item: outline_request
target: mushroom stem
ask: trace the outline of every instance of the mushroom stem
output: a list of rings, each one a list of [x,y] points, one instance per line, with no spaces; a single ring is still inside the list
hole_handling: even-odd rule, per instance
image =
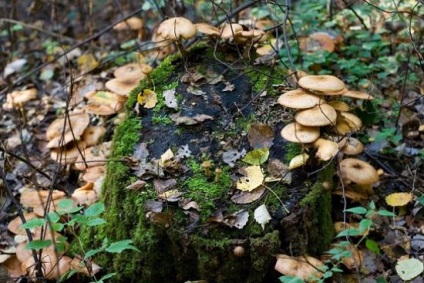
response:
[[[183,58],[186,58],[187,56],[187,52],[186,50],[180,41],[175,41],[177,47],[181,54]]]
[[[219,182],[220,176],[222,173],[222,169],[218,168],[216,168],[215,171],[215,176],[214,180],[216,183]]]

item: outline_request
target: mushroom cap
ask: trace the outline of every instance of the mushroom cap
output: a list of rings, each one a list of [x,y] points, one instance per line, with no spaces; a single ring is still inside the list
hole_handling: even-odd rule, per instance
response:
[[[5,103],[3,105],[3,109],[8,110],[10,110],[30,100],[35,99],[36,99],[38,91],[34,87],[29,89],[17,91],[14,91],[8,94],[7,93],[7,98]]]
[[[300,78],[298,82],[299,86],[307,90],[312,92],[316,91],[323,94],[330,95],[337,93],[345,89],[345,84],[341,80],[334,76],[328,75],[311,75]]]
[[[222,29],[221,30],[221,38],[226,39],[234,38],[235,36],[243,31],[243,26],[239,24],[231,23],[232,24],[226,23]]]
[[[353,137],[348,137],[350,138],[345,137],[339,142],[338,143],[339,147],[344,154],[351,155],[355,155],[359,154],[363,152],[364,148],[363,144],[357,139]]]
[[[336,127],[337,131],[341,134],[345,134],[349,132],[355,132],[359,130],[362,126],[362,122],[360,118],[353,114],[348,112],[339,112],[339,116],[337,118],[337,122]]]
[[[329,105],[325,103],[323,103],[312,108],[300,111],[296,114],[295,118],[296,122],[305,126],[316,127],[330,125],[335,124],[337,119],[337,113],[335,109]]]
[[[69,114],[69,119],[63,118],[59,118],[53,121],[49,126],[46,132],[46,139],[50,142],[45,146],[48,148],[57,148],[65,145],[74,140],[74,138],[79,139],[89,123],[89,116],[87,113]]]
[[[86,146],[92,146],[98,144],[101,138],[104,134],[106,132],[106,128],[102,126],[90,126],[86,128],[82,136],[82,140],[84,141]]]
[[[310,94],[301,89],[297,89],[295,90],[289,91],[283,94],[279,97],[277,101],[280,105],[291,108],[298,109],[304,109],[311,108],[321,103],[322,99],[316,95]]]
[[[359,185],[369,185],[374,183],[378,181],[379,177],[377,172],[375,168],[366,162],[358,159],[352,158],[346,158],[340,162],[340,170],[343,178],[345,178]]]
[[[319,260],[315,258],[309,256],[305,256],[293,257],[283,254],[279,254],[277,257],[277,261],[274,268],[279,272],[287,276],[293,276],[298,277],[307,282],[312,282],[307,280],[311,278],[311,277],[315,277],[319,278],[323,275],[319,270],[324,264]]]
[[[153,70],[153,69],[150,65],[146,64],[140,64],[141,69],[142,73],[146,75],[150,74]]]
[[[315,32],[308,37],[316,41],[321,45],[321,49],[329,52],[333,52],[335,48],[335,43],[332,37],[328,34],[324,32]]]
[[[342,101],[334,100],[332,101],[328,101],[327,104],[328,104],[334,108],[335,110],[343,112],[346,112],[350,110],[350,106],[346,103]]]
[[[302,166],[306,164],[307,160],[309,159],[309,155],[305,153],[304,153],[295,156],[290,160],[288,168],[289,170],[293,170],[294,169]]]
[[[20,225],[23,223],[20,217],[18,216],[11,221],[9,223],[7,227],[9,231],[15,234],[20,234],[24,235],[25,233],[25,229],[20,228]],[[25,212],[23,215],[26,221],[28,221],[32,219],[37,217],[37,215],[35,213],[31,212]]]
[[[298,123],[294,122],[293,123],[287,124],[281,131],[281,136],[288,141],[298,143],[311,143],[318,139],[320,135],[320,128],[318,127],[312,127],[304,126]]]
[[[210,36],[219,36],[220,34],[220,32],[218,28],[207,23],[197,23],[195,25],[197,32]]]
[[[134,63],[131,63],[127,64],[117,68],[113,73],[116,78],[132,78],[143,79],[145,76],[143,72],[142,71],[140,64]]]
[[[166,20],[161,23],[157,29],[157,33],[161,35],[164,39],[175,40],[180,40],[181,38],[188,39],[193,38],[196,34],[196,27],[191,21],[186,18],[182,17],[174,17]]]
[[[341,96],[348,97],[358,99],[369,100],[373,100],[374,98],[373,96],[367,93],[358,91],[349,90]]]
[[[117,94],[125,96],[129,96],[130,91],[135,88],[138,84],[139,79],[135,78],[117,78],[107,81],[105,85],[107,89]]]
[[[114,30],[119,30],[117,31],[124,30],[138,30],[142,28],[143,26],[143,20],[137,17],[132,17],[130,18],[125,20],[121,22],[120,22],[113,27]]]
[[[314,142],[313,146],[317,148],[316,156],[321,160],[323,161],[327,161],[331,159],[336,156],[339,150],[339,148],[337,143],[326,139],[320,138]]]

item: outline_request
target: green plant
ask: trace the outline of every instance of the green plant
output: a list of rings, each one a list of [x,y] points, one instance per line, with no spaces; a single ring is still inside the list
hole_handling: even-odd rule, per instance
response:
[[[67,234],[78,239],[77,230],[83,226],[95,227],[107,223],[103,218],[99,217],[106,209],[103,203],[97,202],[84,209],[80,206],[75,206],[74,202],[70,199],[66,199],[59,202],[57,210],[47,214],[45,218],[33,218],[20,226],[24,229],[45,228],[49,227],[52,231]],[[104,238],[101,247],[92,249],[85,251],[79,241],[74,241],[81,245],[76,249],[82,254],[82,267],[88,267],[89,263],[95,255],[102,252],[113,253],[120,253],[125,250],[133,250],[140,251],[133,246],[131,240],[123,240],[116,242],[111,242],[106,238]],[[54,242],[50,239],[29,241],[26,245],[26,249],[40,250],[48,247],[54,245],[57,253],[65,253],[67,237],[63,236],[56,238]],[[109,273],[98,279],[93,275],[93,282],[102,283],[107,279],[112,277],[115,273]],[[61,280],[67,280],[78,271],[72,269],[62,276]]]

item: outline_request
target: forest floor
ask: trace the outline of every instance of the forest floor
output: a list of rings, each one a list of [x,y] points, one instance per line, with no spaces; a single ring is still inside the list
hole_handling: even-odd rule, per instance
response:
[[[101,180],[109,150],[109,144],[115,127],[122,119],[121,111],[125,102],[121,95],[109,94],[96,99],[107,101],[95,105],[95,92],[107,90],[106,83],[111,80],[117,67],[129,63],[142,61],[156,67],[159,63],[157,50],[148,51],[153,29],[170,10],[199,22],[213,20],[201,3],[187,6],[184,14],[180,6],[162,8],[159,12],[152,1],[146,1],[142,8],[138,6],[141,1],[126,1],[124,6],[115,1],[106,1],[101,5],[89,0],[80,5],[69,4],[65,1],[17,1],[12,8],[11,3],[1,4],[3,14],[0,20],[0,65],[4,67],[0,76],[0,162],[1,177],[0,248],[4,257],[0,279],[26,277],[25,271],[12,269],[20,265],[15,256],[15,248],[21,241],[10,230],[10,222],[29,205],[36,212],[36,205],[29,202],[36,197],[27,192],[36,189],[58,188],[75,199],[80,205],[89,205],[97,200],[96,180]],[[382,282],[423,282],[424,238],[424,100],[423,17],[423,4],[401,7],[408,12],[387,13],[364,3],[344,9],[335,8],[332,21],[318,20],[316,16],[311,16],[311,22],[298,29],[300,23],[308,20],[307,6],[299,7],[305,1],[298,1],[292,9],[293,30],[289,30],[290,46],[296,46],[296,38],[304,46],[293,51],[295,65],[310,74],[325,73],[337,75],[353,89],[365,90],[376,98],[371,102],[357,103],[355,113],[362,119],[363,127],[356,135],[365,144],[365,152],[360,156],[379,170],[380,180],[373,187],[374,194],[352,193],[341,198],[338,205],[346,207],[346,197],[350,208],[359,207],[366,209],[365,213],[359,209],[344,214],[347,223],[368,223],[367,229],[349,239],[355,246],[356,258],[362,264],[353,266],[339,258],[342,274],[332,274],[336,282]],[[341,35],[334,51],[324,53],[319,43],[310,43],[308,37],[312,31],[324,31]],[[131,14],[144,16],[144,27],[137,31],[112,29],[117,22]],[[79,135],[86,135],[77,142],[67,129],[63,130],[64,120],[56,120],[66,114],[75,117],[74,125],[85,124]],[[78,158],[82,151],[77,145],[82,142],[87,157],[94,146],[103,153],[97,156],[95,169],[87,170],[85,163]],[[252,6],[238,14],[242,19],[264,14],[263,18],[272,18],[261,5]],[[272,63],[291,65],[284,51],[280,53],[281,60],[273,61],[273,52],[258,56],[257,64]],[[309,12],[326,14],[326,9],[315,3]],[[61,137],[67,134],[66,147],[58,147]],[[278,36],[284,31],[277,27],[271,30]],[[82,199],[76,197],[75,190],[84,191]],[[390,211],[396,216],[386,216],[378,211]],[[219,18],[219,9],[212,5],[215,17]],[[41,207],[36,214],[43,216],[45,207]],[[398,204],[402,196],[408,198],[405,203]],[[65,148],[69,150],[66,156],[59,154]],[[335,254],[323,256],[334,261]],[[87,114],[71,114],[83,109]],[[295,83],[288,78],[288,82],[295,88]],[[136,85],[127,86],[126,92]],[[89,189],[83,186],[93,183]],[[42,200],[52,197],[45,195]]]

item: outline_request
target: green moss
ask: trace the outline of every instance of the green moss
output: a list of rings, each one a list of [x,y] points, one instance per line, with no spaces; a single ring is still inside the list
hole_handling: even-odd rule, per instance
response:
[[[301,144],[297,143],[288,142],[285,146],[286,146],[286,153],[284,158],[286,164],[289,164],[292,159],[297,155],[301,154],[302,152],[302,148]]]
[[[332,182],[335,171],[334,164],[328,164],[318,173],[318,177],[311,189],[310,193],[301,200],[300,205],[310,210],[312,214],[309,225],[310,225],[308,233],[309,237],[308,244],[308,249],[311,254],[320,254],[326,250],[327,250],[335,234],[333,222],[331,216],[332,207],[331,198],[331,192],[323,188],[323,182]]]
[[[280,95],[271,87],[274,85],[279,85],[285,83],[285,77],[287,76],[287,72],[277,67],[271,68],[264,66],[255,66],[255,68],[246,73],[252,83],[252,89],[255,93],[259,93],[266,90],[268,95],[274,96],[275,95]]]
[[[153,124],[162,125],[169,125],[174,123],[169,117],[162,115],[153,114],[152,118],[152,122]]]

